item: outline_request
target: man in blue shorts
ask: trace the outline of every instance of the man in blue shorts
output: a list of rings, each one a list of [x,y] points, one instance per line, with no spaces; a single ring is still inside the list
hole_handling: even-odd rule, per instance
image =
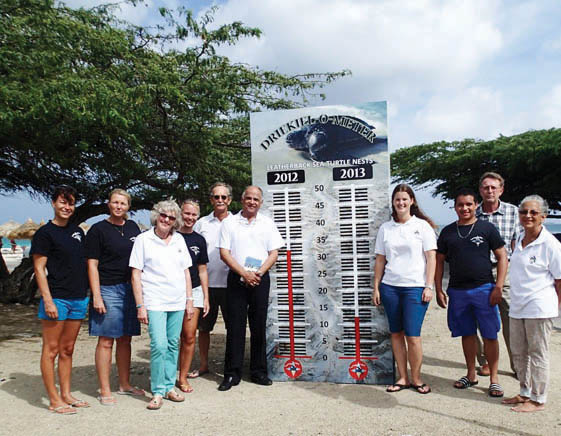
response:
[[[487,221],[477,219],[475,212],[478,205],[475,192],[464,188],[457,193],[454,207],[458,217],[457,221],[445,227],[440,234],[437,244],[437,259],[435,283],[437,294],[437,302],[442,309],[447,307],[448,299],[442,288],[444,262],[448,261],[450,268],[450,278],[447,293],[449,298],[448,311],[448,325],[452,333],[452,337],[462,336],[462,345],[467,367],[467,375],[454,382],[454,388],[464,389],[477,384],[475,361],[477,350],[476,332],[479,327],[484,344],[484,350],[490,369],[490,382],[488,394],[492,397],[503,397],[503,390],[498,381],[499,343],[496,335],[500,329],[500,317],[497,305],[501,300],[503,286],[507,269],[507,255],[504,242],[495,226]],[[491,250],[497,260],[497,280],[494,284],[490,254]]]

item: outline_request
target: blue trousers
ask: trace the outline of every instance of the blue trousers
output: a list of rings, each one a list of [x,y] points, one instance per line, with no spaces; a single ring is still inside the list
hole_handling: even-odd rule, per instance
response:
[[[151,375],[151,390],[153,395],[159,395],[163,396],[174,388],[176,379],[180,335],[185,311],[150,311],[149,309],[148,314],[149,322],[148,327],[150,338],[150,349],[151,357],[150,361]]]

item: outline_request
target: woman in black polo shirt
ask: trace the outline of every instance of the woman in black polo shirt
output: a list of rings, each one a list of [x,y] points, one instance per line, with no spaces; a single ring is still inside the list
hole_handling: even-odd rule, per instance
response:
[[[196,332],[200,311],[203,310],[203,317],[207,315],[209,310],[208,281],[207,265],[208,261],[207,246],[205,238],[192,229],[200,214],[199,204],[193,200],[184,200],[181,209],[183,224],[179,231],[183,236],[192,260],[192,265],[189,269],[192,283],[192,293],[194,301],[194,313],[192,317],[184,316],[181,337],[181,341],[179,357],[179,379],[176,385],[183,392],[190,394],[193,390],[187,379],[195,377],[189,372],[194,354]]]
[[[144,396],[145,392],[130,385],[131,337],[140,335],[140,324],[138,320],[130,282],[131,273],[128,263],[133,244],[140,230],[135,222],[126,218],[132,199],[126,190],[115,189],[109,195],[108,207],[110,216],[92,226],[88,233],[86,241],[86,253],[90,286],[92,293],[92,303],[90,310],[89,330],[90,336],[99,336],[95,356],[96,368],[100,387],[98,399],[102,405],[110,406],[116,404],[116,398],[111,394],[110,379],[113,344],[116,340],[116,359],[119,381],[118,394],[125,395]]]
[[[54,218],[36,232],[32,240],[31,253],[33,260],[36,280],[41,294],[38,316],[41,320],[43,344],[41,358],[41,373],[49,398],[51,411],[61,414],[75,414],[78,407],[90,407],[86,401],[75,398],[71,393],[71,381],[72,359],[75,342],[80,329],[81,321],[85,317],[88,304],[86,263],[83,250],[84,233],[78,226],[69,222],[75,210],[76,191],[68,186],[58,186],[51,197],[54,211]],[[58,356],[59,393],[55,383],[55,360]]]

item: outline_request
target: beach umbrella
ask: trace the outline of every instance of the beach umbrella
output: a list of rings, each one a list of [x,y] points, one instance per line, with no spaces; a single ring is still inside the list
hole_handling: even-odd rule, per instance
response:
[[[35,233],[41,226],[45,224],[42,220],[39,224],[34,222],[30,217],[29,219],[17,228],[11,231],[7,236],[10,239],[31,239]]]
[[[5,237],[12,231],[19,227],[21,224],[13,220],[10,220],[5,223],[1,225],[0,226],[0,236]]]

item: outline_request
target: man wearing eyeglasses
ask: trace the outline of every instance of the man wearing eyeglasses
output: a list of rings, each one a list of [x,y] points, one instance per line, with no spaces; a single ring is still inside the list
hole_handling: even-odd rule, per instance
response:
[[[199,319],[199,343],[200,365],[199,369],[189,373],[188,377],[193,378],[209,373],[208,359],[210,344],[210,333],[214,328],[218,315],[219,307],[225,323],[227,323],[226,305],[227,291],[227,276],[230,268],[220,259],[220,251],[217,247],[220,229],[222,222],[232,216],[228,209],[232,199],[232,186],[222,182],[215,182],[210,189],[210,201],[213,207],[213,212],[199,219],[194,226],[194,230],[205,238],[207,245],[207,250],[209,261],[207,265],[209,288],[209,303],[210,307],[208,315]]]
[[[272,383],[267,374],[266,347],[266,323],[270,285],[269,270],[277,260],[278,251],[285,243],[272,219],[259,212],[263,199],[262,189],[256,186],[247,186],[242,196],[242,211],[222,223],[219,241],[221,258],[229,266],[228,283],[227,314],[228,316],[224,379],[217,390],[226,391],[240,383],[241,377],[245,345],[246,325],[248,320],[251,333],[251,356],[250,360],[251,382],[268,387]]]
[[[486,172],[481,176],[479,186],[479,191],[482,201],[476,210],[476,217],[482,220],[489,221],[497,227],[502,238],[505,242],[505,247],[507,251],[507,256],[509,260],[513,250],[515,242],[521,230],[518,215],[518,208],[511,204],[499,200],[504,191],[504,179],[500,174],[493,172]],[[516,374],[511,354],[509,320],[510,297],[509,293],[510,285],[507,272],[502,293],[502,298],[499,304],[499,310],[501,319],[503,335],[509,357],[511,370]],[[483,352],[483,345],[479,335],[477,336],[478,346],[477,359],[480,366],[479,375],[485,376],[489,376],[489,367]],[[497,260],[491,251],[491,260],[493,267],[493,274],[496,281],[497,269]]]

